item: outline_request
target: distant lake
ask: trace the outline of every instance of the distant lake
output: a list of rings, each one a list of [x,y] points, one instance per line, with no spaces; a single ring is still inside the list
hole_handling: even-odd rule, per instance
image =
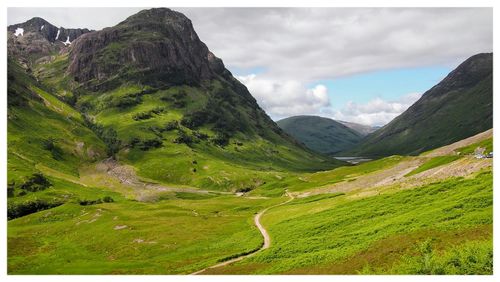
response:
[[[365,157],[333,157],[339,160],[348,162],[352,164],[357,164],[373,160]]]

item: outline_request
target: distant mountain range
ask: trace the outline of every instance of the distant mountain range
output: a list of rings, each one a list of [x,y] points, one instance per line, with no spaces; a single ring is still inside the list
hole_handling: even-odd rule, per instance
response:
[[[313,150],[324,154],[331,155],[353,148],[366,135],[376,130],[376,128],[351,122],[339,121],[327,118],[315,116],[294,116],[277,121],[277,124],[286,132],[304,144],[309,148]]]
[[[382,127],[380,126],[373,126],[365,125],[357,123],[344,121],[339,120],[335,120],[338,122],[356,131],[362,135],[365,136],[374,132],[380,128]]]
[[[438,84],[426,92],[422,97],[403,113],[384,127],[372,127],[349,122],[333,120],[315,116],[297,116],[284,119],[277,122],[283,130],[313,150],[329,155],[379,157],[393,155],[415,155],[428,150],[452,143],[492,128],[493,124],[493,92],[492,83],[493,53],[486,53],[473,56],[460,65]]]

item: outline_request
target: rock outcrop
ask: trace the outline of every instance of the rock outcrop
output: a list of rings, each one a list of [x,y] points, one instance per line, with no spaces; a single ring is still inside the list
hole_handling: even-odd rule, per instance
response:
[[[77,38],[83,34],[90,32],[89,29],[56,27],[47,21],[39,17],[35,17],[25,22],[8,26],[8,53],[17,57],[23,59],[27,62],[59,51],[67,46]]]
[[[190,20],[182,14],[166,8],[158,8],[141,11],[115,26],[95,32],[85,34],[77,39],[73,44],[70,56],[69,72],[74,76],[75,80],[87,86],[100,87],[108,86],[117,80],[134,80],[144,84],[154,85],[185,84],[198,84],[203,80],[214,78],[218,74],[227,72],[222,61],[209,51],[207,47],[199,38],[194,29]]]

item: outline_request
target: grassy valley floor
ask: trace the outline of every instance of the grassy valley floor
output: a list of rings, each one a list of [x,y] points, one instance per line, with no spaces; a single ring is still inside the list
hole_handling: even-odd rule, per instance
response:
[[[476,137],[414,157],[392,157],[316,173],[291,174],[263,185],[249,193],[237,194],[150,182],[134,174],[133,167],[114,163],[100,163],[82,167],[76,176],[38,165],[52,183],[54,187],[9,199],[9,204],[18,207],[37,200],[56,201],[58,206],[14,219],[8,221],[8,273],[16,274],[189,274],[262,248],[263,239],[253,220],[259,211],[286,201],[285,190],[295,196],[293,200],[268,210],[261,216],[260,222],[270,236],[270,247],[234,263],[205,270],[204,274],[492,274],[492,159],[477,159],[467,153],[476,146],[488,147],[492,140],[491,131]],[[278,196],[269,197],[269,191],[282,191]],[[113,202],[97,201],[106,197],[112,198]]]

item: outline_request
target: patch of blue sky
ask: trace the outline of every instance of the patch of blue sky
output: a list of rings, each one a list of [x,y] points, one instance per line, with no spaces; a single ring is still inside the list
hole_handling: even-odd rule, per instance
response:
[[[378,97],[387,101],[393,101],[397,100],[403,96],[412,93],[423,93],[441,81],[451,70],[451,68],[438,66],[434,67],[425,67],[397,69],[377,71],[361,74],[337,78],[336,79],[315,81],[306,86],[311,88],[318,84],[326,85],[330,98],[332,109],[340,109],[349,101],[362,104],[370,101]]]

